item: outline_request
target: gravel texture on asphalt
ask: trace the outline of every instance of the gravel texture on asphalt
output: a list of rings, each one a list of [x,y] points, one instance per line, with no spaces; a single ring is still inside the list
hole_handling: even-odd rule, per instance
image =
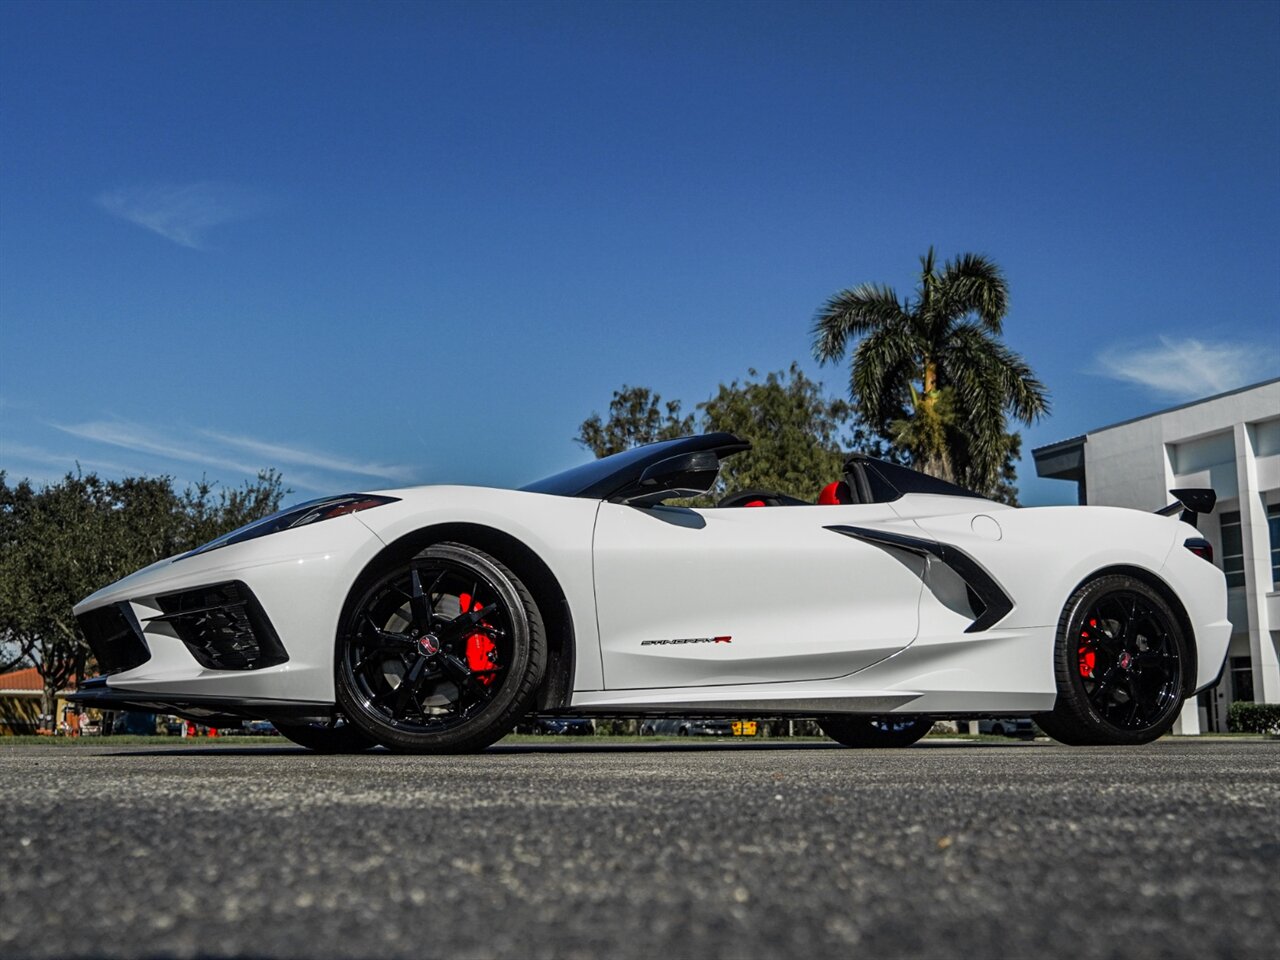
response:
[[[1048,744],[929,742],[900,751],[854,751],[824,744],[751,743],[502,745],[468,757],[318,756],[290,747],[0,747],[0,957],[156,956],[361,957],[1071,957],[1273,957],[1280,954],[1280,741],[1166,741],[1144,748],[1066,748]]]

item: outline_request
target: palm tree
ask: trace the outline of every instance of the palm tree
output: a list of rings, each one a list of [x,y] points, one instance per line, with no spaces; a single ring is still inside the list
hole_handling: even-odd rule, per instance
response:
[[[823,363],[842,359],[854,338],[849,392],[869,424],[908,451],[916,467],[936,476],[989,492],[999,482],[1002,462],[1010,446],[1007,415],[1029,425],[1049,410],[1047,392],[1024,360],[1001,342],[1002,326],[1008,306],[1008,286],[997,264],[983,255],[965,254],[937,269],[933,247],[921,259],[921,275],[915,296],[902,301],[889,286],[867,283],[834,294],[817,313],[813,327],[815,356]]]

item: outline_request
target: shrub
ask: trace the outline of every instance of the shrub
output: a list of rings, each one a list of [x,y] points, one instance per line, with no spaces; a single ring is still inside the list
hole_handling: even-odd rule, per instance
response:
[[[1280,733],[1280,704],[1257,703],[1249,701],[1236,701],[1230,705],[1228,712],[1228,729],[1232,732]]]

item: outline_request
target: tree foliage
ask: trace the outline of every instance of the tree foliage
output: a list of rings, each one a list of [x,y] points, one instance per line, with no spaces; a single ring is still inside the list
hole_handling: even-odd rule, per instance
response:
[[[922,259],[920,279],[914,297],[900,298],[891,287],[869,282],[834,294],[818,312],[814,321],[814,353],[822,363],[841,360],[852,347],[850,394],[873,429],[890,437],[907,452],[917,468],[990,495],[1007,482],[1011,451],[1017,442],[1008,431],[1008,417],[1029,425],[1048,411],[1047,392],[1025,361],[1001,342],[1009,288],[997,264],[982,255],[965,254],[938,267],[932,247]]]
[[[0,471],[0,637],[9,667],[27,659],[40,669],[45,688],[45,713],[51,713],[55,692],[84,674],[90,654],[71,611],[74,604],[92,592],[144,566],[186,550],[277,509],[287,492],[277,471],[267,471],[241,487],[228,490],[204,481],[177,494],[169,477],[131,477],[109,481],[92,474],[69,473],[61,480],[38,489],[25,479],[11,485]]]
[[[594,413],[580,425],[576,441],[591,450],[598,459],[644,444],[683,436],[693,431],[695,418],[692,414],[682,416],[680,400],[663,403],[660,395],[646,388],[623,385],[621,389],[615,391],[609,407],[608,419],[603,421],[598,413]]]
[[[766,489],[812,500],[823,484],[840,477],[843,460],[856,449],[878,456],[893,456],[883,443],[867,431],[852,404],[842,399],[829,397],[794,362],[787,371],[770,372],[762,378],[752,369],[745,380],[722,384],[711,398],[697,405],[697,413],[681,416],[679,400],[662,406],[661,397],[645,388],[627,387],[615,391],[607,422],[595,413],[582,424],[576,441],[602,457],[640,444],[697,432],[726,431],[753,442],[752,450],[725,460],[720,479],[720,490]]]
[[[868,433],[850,402],[825,396],[819,383],[810,380],[794,361],[787,371],[770,372],[761,380],[756,370],[748,370],[748,379],[721,385],[715,395],[699,405],[702,430],[730,432],[752,442],[752,450],[726,460],[721,472],[721,484],[726,490],[764,489],[812,500],[824,484],[842,477],[842,467],[850,452],[860,451],[883,457],[888,453],[881,442]]]

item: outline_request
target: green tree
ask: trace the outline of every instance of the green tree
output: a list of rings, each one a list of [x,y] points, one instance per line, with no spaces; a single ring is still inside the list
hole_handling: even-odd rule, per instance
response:
[[[179,509],[179,521],[180,533],[186,549],[191,549],[248,523],[277,511],[283,499],[290,491],[284,486],[281,474],[272,468],[259,472],[255,481],[247,481],[239,487],[227,488],[203,478],[198,484],[188,486],[180,498]]]
[[[834,294],[816,315],[813,327],[815,356],[824,363],[842,360],[854,340],[849,391],[870,426],[904,448],[918,469],[989,494],[997,490],[1010,459],[1009,416],[1028,426],[1048,411],[1047,392],[1025,361],[1000,340],[1008,307],[1008,286],[997,264],[982,255],[965,254],[938,268],[932,246],[922,260],[916,295],[901,300],[892,287],[868,282]]]
[[[856,450],[879,456],[888,454],[880,442],[868,435],[852,404],[842,399],[825,396],[819,383],[810,380],[794,361],[787,371],[770,372],[761,380],[753,368],[745,381],[721,384],[715,396],[699,405],[702,431],[727,431],[752,442],[752,449],[725,461],[719,482],[724,490],[764,489],[812,500],[823,485],[842,476],[842,466],[849,453]]]
[[[623,385],[621,389],[615,391],[609,406],[609,418],[603,421],[598,413],[594,413],[580,425],[575,441],[593,452],[598,459],[644,444],[686,435],[693,431],[695,418],[692,414],[681,416],[681,402],[677,400],[663,404],[659,394],[646,388]]]
[[[581,425],[577,441],[602,457],[645,443],[699,432],[726,431],[753,442],[752,449],[725,461],[717,494],[724,490],[767,489],[811,500],[822,485],[840,477],[843,462],[850,451],[859,450],[878,456],[894,456],[879,439],[869,434],[850,402],[824,395],[820,384],[810,380],[794,362],[787,371],[770,372],[762,378],[752,369],[745,380],[722,384],[710,399],[697,405],[697,415],[681,416],[679,400],[662,407],[661,398],[644,387],[625,387],[615,392],[608,422],[595,414]]]
[[[96,475],[68,474],[60,481],[36,490],[26,479],[13,486],[0,472],[0,635],[7,640],[11,651],[21,650],[41,672],[44,688],[43,713],[52,714],[57,691],[85,674],[90,654],[71,611],[73,605],[88,594],[144,566],[187,549],[277,508],[286,492],[277,473],[269,471],[238,489],[213,493],[213,485],[205,483],[176,495],[169,477],[104,480]]]
[[[35,492],[28,481],[24,480],[13,486],[8,485],[6,471],[0,471],[0,565],[12,555],[21,534],[22,518],[28,515]],[[18,629],[16,623],[0,617],[0,673],[8,672],[26,661],[29,657],[34,638]],[[0,592],[0,609],[8,599],[5,593]]]
[[[997,482],[987,494],[993,499],[1011,506],[1019,506],[1017,483],[1017,462],[1021,456],[1021,433],[1012,432],[1005,435],[1003,458]]]

